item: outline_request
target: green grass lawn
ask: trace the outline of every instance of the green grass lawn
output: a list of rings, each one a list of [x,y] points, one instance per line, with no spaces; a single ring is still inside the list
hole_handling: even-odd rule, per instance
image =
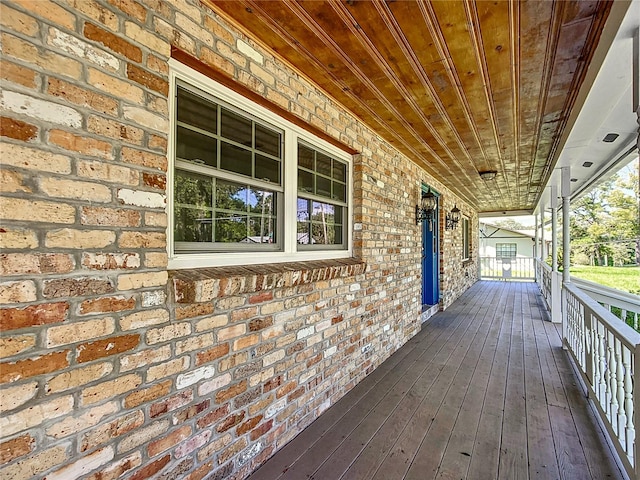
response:
[[[638,295],[640,295],[640,268],[636,267],[614,267],[592,266],[571,266],[571,275],[581,279],[597,283],[606,286]]]

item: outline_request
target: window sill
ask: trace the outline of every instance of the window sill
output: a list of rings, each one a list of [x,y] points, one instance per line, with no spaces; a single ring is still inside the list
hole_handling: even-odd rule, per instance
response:
[[[271,264],[185,269],[169,271],[169,275],[173,288],[173,300],[179,304],[207,302],[217,298],[231,295],[244,294],[284,287],[290,287],[319,281],[352,276],[364,273],[366,268],[366,263],[356,258],[346,258],[344,259],[320,260]]]

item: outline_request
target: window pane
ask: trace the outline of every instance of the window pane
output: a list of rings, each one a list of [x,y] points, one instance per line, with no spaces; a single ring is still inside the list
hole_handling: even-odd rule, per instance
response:
[[[216,186],[216,210],[224,209],[225,210],[231,210],[241,212],[247,212],[249,209],[249,199],[248,201],[249,190],[246,185],[218,180]]]
[[[327,178],[316,176],[316,194],[327,197],[331,198],[331,180]]]
[[[251,217],[249,220],[249,234],[248,239],[253,243],[273,243],[276,241],[275,234],[275,227],[273,219],[265,217]]]
[[[221,169],[249,176],[252,176],[252,165],[251,152],[221,141],[220,166]]]
[[[315,224],[312,224],[312,244],[330,245],[341,244],[342,242],[342,229],[339,225]]]
[[[187,123],[213,133],[217,133],[217,105],[199,96],[178,87],[177,110],[178,121]]]
[[[258,213],[262,215],[275,215],[275,195],[269,191],[252,188],[248,191],[248,203],[250,206],[250,211],[253,213]]]
[[[335,199],[342,201],[346,201],[346,185],[341,183],[333,182],[333,193],[332,198]]]
[[[182,159],[205,164],[210,166],[217,167],[216,163],[217,147],[217,140],[208,136],[198,133],[182,127],[178,126],[177,130],[176,149],[176,156]]]
[[[212,208],[212,178],[205,176],[176,169],[174,186],[175,198],[175,203],[193,206],[203,208]]]
[[[313,202],[312,220],[316,221],[325,222],[329,222],[334,223],[334,219],[335,217],[334,213],[336,209],[333,205],[317,202]]]
[[[249,147],[252,147],[252,121],[226,109],[222,108],[221,111],[221,136],[228,139]]]
[[[300,222],[306,222],[310,219],[309,206],[309,201],[305,199],[299,198],[297,200],[297,220]]]
[[[297,224],[297,243],[305,245],[310,244],[310,223],[306,222],[300,222],[300,220]]]
[[[326,155],[322,154],[323,153],[316,152],[316,169],[317,173],[330,177],[331,176],[332,168],[331,164],[332,164],[331,158]]]
[[[281,144],[281,134],[271,130],[261,125],[256,124],[255,129],[255,148],[263,152],[280,158],[281,154],[280,150]]]
[[[315,169],[314,168],[314,152],[313,150],[302,145],[298,145],[298,166],[311,170]]]
[[[174,235],[175,241],[182,242],[212,242],[212,235],[211,210],[187,208],[176,206],[175,211],[175,226]]]
[[[272,182],[279,184],[280,182],[280,163],[279,161],[256,154],[255,159],[255,178]]]
[[[342,223],[344,208],[326,203],[307,200],[308,199],[298,198],[297,205],[297,244],[338,245],[343,243]]]
[[[308,192],[313,193],[313,174],[310,172],[299,170],[298,173],[298,191]]]
[[[223,243],[237,243],[247,239],[247,216],[232,214],[227,214],[218,212],[216,215],[215,224],[215,241]]]
[[[341,162],[334,160],[333,163],[333,168],[332,175],[335,180],[338,180],[342,182],[346,181],[346,165]]]

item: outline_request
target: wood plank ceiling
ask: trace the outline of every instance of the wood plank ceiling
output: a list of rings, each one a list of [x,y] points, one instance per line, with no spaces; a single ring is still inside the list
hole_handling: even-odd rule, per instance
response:
[[[402,152],[482,212],[532,210],[552,169],[562,132],[611,5],[607,2],[554,0],[505,1],[467,0],[426,1],[392,0],[305,1],[203,0],[212,8],[244,29],[247,34],[272,49],[275,55],[292,65]],[[495,180],[483,181],[477,172],[497,170]]]

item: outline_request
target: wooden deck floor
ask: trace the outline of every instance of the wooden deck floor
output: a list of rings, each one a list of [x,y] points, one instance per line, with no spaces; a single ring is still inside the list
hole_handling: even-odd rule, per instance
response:
[[[479,479],[616,479],[623,478],[579,387],[561,343],[558,327],[544,320],[546,314],[535,283],[485,282],[477,283],[450,307],[425,323],[421,332],[275,455],[251,476],[251,480],[322,480]]]

